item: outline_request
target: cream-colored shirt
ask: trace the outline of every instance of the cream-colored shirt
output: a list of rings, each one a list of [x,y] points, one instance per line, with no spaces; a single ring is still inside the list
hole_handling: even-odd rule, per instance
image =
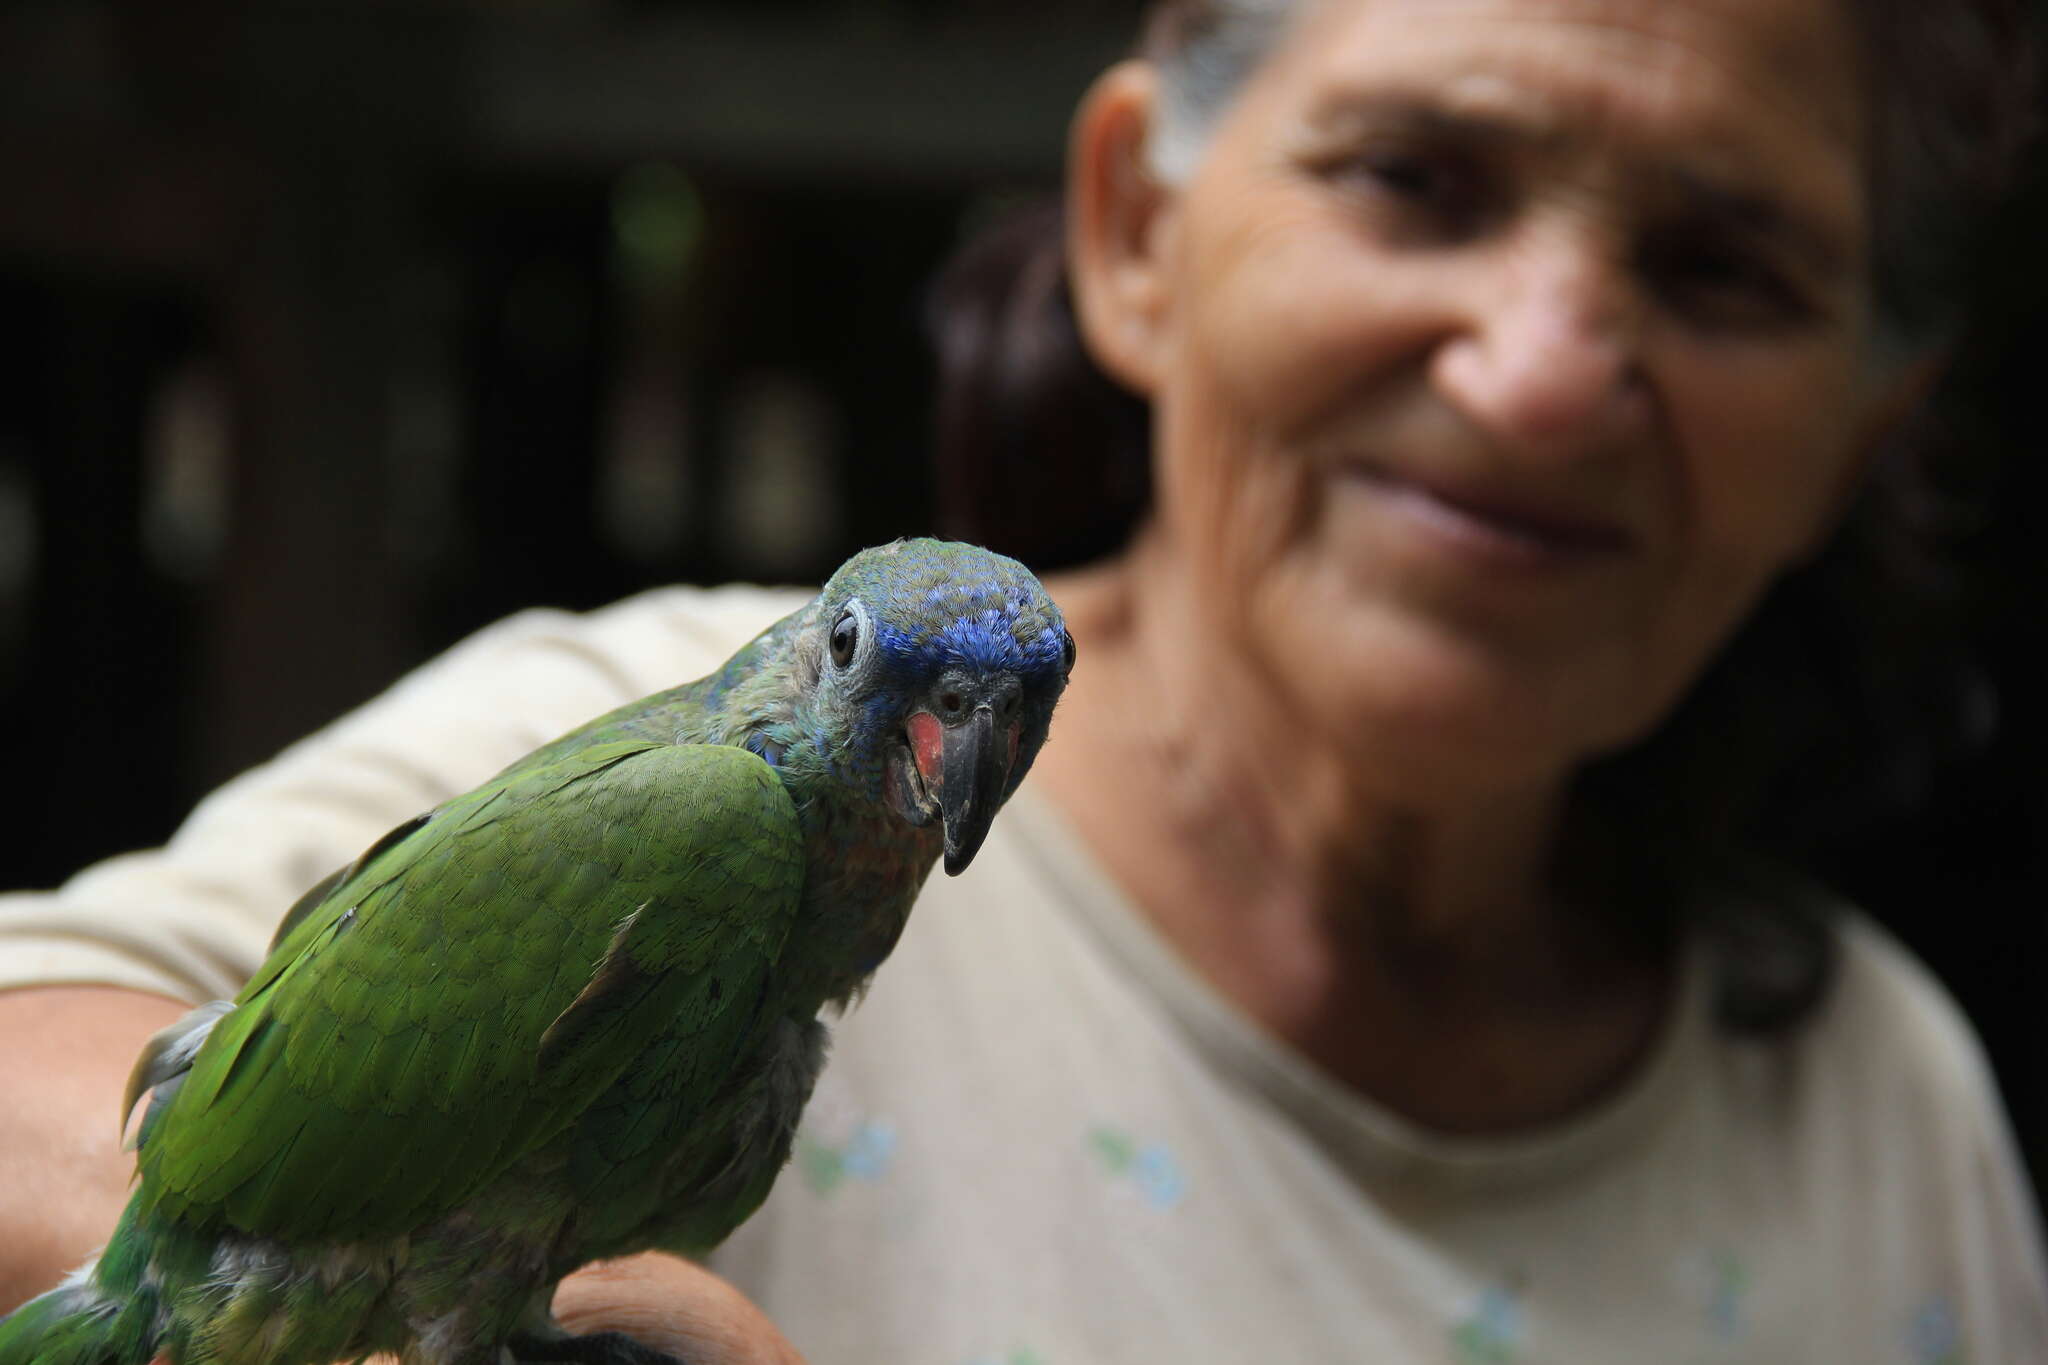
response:
[[[787,1170],[765,1208],[715,1258],[818,1365],[1154,1365],[1158,1362],[1840,1362],[1944,1365],[2048,1362],[2048,1290],[2032,1202],[1978,1047],[1953,1005],[1904,950],[1856,914],[1842,916],[1842,970],[1819,1017],[1788,1038],[1761,1043],[1722,1035],[1711,1022],[1708,952],[1691,949],[1667,1031],[1623,1092],[1574,1121],[1509,1139],[1454,1139],[1420,1130],[1337,1083],[1246,1021],[1173,954],[1027,784],[963,878],[936,877],[867,1000],[845,1020]],[[385,830],[595,713],[704,671],[800,598],[784,591],[664,589],[586,616],[534,611],[498,624],[205,801],[167,847],[99,863],[54,892],[0,896],[0,985],[106,981],[195,1000],[233,993],[295,895]]]

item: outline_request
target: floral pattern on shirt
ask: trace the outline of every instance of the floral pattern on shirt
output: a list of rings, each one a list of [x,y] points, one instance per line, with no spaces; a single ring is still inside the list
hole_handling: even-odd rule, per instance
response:
[[[1747,1302],[1752,1280],[1746,1262],[1734,1249],[1719,1245],[1689,1249],[1678,1258],[1675,1271],[1681,1294],[1698,1306],[1707,1335],[1719,1341],[1732,1341],[1743,1337],[1747,1329]]]
[[[847,1180],[878,1182],[886,1176],[895,1156],[898,1138],[893,1125],[878,1120],[864,1120],[855,1125],[847,1136],[836,1142],[819,1137],[808,1127],[800,1131],[795,1144],[795,1162],[809,1188],[821,1196],[829,1196]]]
[[[975,1356],[963,1362],[963,1365],[1048,1365],[1044,1357],[1034,1350],[1027,1346],[1017,1348],[1005,1354],[995,1353]]]
[[[1950,1299],[1946,1295],[1936,1294],[1926,1299],[1914,1313],[1909,1326],[1908,1337],[1913,1361],[1918,1365],[1970,1365],[1970,1357],[1958,1315]]]
[[[1461,1365],[1504,1365],[1517,1359],[1524,1340],[1525,1331],[1519,1293],[1508,1284],[1495,1284],[1483,1289],[1473,1310],[1451,1328],[1450,1338],[1455,1360]]]
[[[1149,1206],[1169,1210],[1180,1204],[1185,1191],[1185,1181],[1181,1168],[1168,1147],[1160,1143],[1141,1143],[1125,1131],[1110,1125],[1097,1125],[1086,1133],[1086,1144],[1105,1171],[1114,1177],[1128,1181]]]

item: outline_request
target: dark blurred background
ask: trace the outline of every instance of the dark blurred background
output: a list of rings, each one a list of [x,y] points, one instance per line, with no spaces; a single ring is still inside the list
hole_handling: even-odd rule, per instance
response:
[[[1065,118],[1088,79],[1129,41],[1133,0],[617,0],[67,3],[0,9],[0,703],[21,801],[0,842],[0,886],[49,885],[92,858],[164,839],[196,797],[477,627],[528,604],[590,607],[673,580],[815,580],[855,546],[931,528],[929,362],[918,311],[932,269],[976,221],[1056,181]],[[1971,625],[2002,698],[2001,732],[1986,752],[1948,768],[1921,809],[1839,842],[1821,871],[1907,939],[1959,996],[1988,1044],[2038,1183],[2048,1171],[2048,1074],[2036,1047],[2048,946],[2048,609],[2048,474],[2034,337],[2048,304],[2048,177],[2037,171],[1982,271],[1980,319],[1943,402],[1963,448],[1955,476],[1987,509],[1955,529],[1971,578]]]

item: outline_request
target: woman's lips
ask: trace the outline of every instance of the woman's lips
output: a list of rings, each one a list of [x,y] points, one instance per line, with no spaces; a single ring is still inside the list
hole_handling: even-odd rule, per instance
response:
[[[1389,507],[1412,520],[1437,539],[1487,560],[1525,569],[1565,567],[1628,552],[1634,547],[1634,537],[1618,524],[1574,510],[1539,505],[1500,493],[1405,477],[1374,466],[1353,462],[1345,464],[1346,474],[1363,482]]]

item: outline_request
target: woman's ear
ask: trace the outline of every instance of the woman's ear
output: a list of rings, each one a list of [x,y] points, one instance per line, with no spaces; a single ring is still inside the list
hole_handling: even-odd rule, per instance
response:
[[[1149,63],[1130,59],[1107,70],[1090,88],[1075,115],[1068,143],[1067,246],[1070,289],[1084,346],[1102,370],[1143,398],[1152,395],[1159,370],[1162,328],[1168,304],[1163,258],[1175,195],[1149,168],[1147,152],[1156,107],[1157,73]]]

